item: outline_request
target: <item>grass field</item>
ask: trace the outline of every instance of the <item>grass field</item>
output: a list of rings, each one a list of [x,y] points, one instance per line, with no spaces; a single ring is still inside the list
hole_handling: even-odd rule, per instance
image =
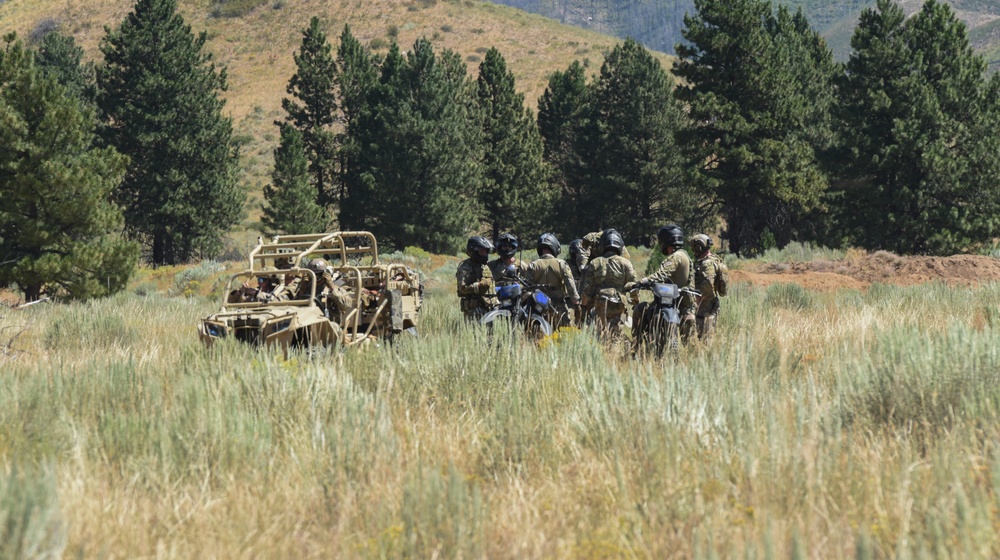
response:
[[[810,292],[790,283],[757,288],[738,283],[724,302],[717,345],[684,350],[676,360],[636,362],[603,349],[588,332],[562,331],[538,348],[518,340],[493,340],[464,325],[450,286],[456,261],[425,258],[412,262],[431,272],[420,337],[391,348],[305,356],[226,345],[207,352],[196,341],[195,320],[216,310],[217,302],[199,295],[181,296],[191,280],[220,273],[216,266],[197,274],[146,274],[130,293],[88,303],[0,311],[0,558],[45,557],[49,551],[85,558],[537,557],[638,558],[988,558],[1000,555],[1000,382],[1000,283],[974,287],[873,285],[865,291]]]

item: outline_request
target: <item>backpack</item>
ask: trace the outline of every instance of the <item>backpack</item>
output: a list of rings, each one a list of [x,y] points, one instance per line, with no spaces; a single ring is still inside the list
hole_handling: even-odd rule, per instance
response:
[[[728,291],[729,279],[728,272],[728,268],[722,259],[716,256],[714,259],[715,263],[716,272],[713,285],[716,295],[721,296],[726,296]]]

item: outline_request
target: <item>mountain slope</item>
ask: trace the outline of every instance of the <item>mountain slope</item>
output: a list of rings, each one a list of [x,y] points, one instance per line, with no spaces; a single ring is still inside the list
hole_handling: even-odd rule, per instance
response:
[[[665,52],[673,52],[674,46],[682,40],[683,18],[685,13],[694,11],[693,0],[493,0],[499,4],[511,6],[547,16],[562,22],[621,37],[632,36],[651,48]],[[837,57],[843,59],[848,55],[850,38],[860,13],[865,8],[874,4],[874,0],[775,0],[773,4],[785,4],[794,9],[801,8],[814,28],[824,35]],[[985,53],[994,68],[1000,60],[1000,35],[998,28],[1000,17],[1000,3],[995,0],[945,0],[969,27],[970,35],[977,49]],[[924,0],[900,0],[908,15],[919,9]]]

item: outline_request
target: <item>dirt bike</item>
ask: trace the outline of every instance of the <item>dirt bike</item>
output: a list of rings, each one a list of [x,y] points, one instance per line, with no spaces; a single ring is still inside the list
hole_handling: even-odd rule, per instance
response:
[[[535,340],[552,334],[553,330],[545,315],[552,304],[551,300],[540,287],[520,279],[516,282],[496,287],[499,307],[487,313],[480,319],[480,323],[488,327],[491,331],[499,325],[505,323],[507,328],[522,330]]]
[[[639,303],[634,307],[632,323],[633,343],[633,354],[637,355],[652,350],[658,358],[667,351],[671,354],[676,354],[679,348],[681,314],[678,306],[683,295],[688,294],[695,298],[700,297],[700,292],[689,288],[682,288],[670,283],[639,283],[630,290],[636,300],[637,294],[641,290],[651,291],[653,295],[652,301]]]

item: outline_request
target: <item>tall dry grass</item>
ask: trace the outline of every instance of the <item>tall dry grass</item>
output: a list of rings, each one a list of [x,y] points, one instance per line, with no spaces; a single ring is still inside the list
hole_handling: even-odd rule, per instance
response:
[[[0,312],[0,327],[29,325],[0,365],[0,527],[17,548],[0,547],[3,557],[43,556],[52,550],[85,557],[448,557],[986,558],[1000,555],[1000,464],[997,460],[1000,395],[999,285],[972,288],[875,286],[863,292],[818,293],[786,287],[752,288],[738,284],[725,301],[717,344],[709,348],[688,348],[675,360],[637,362],[603,349],[588,332],[564,331],[540,348],[508,335],[491,338],[463,323],[451,289],[453,261],[432,272],[419,338],[393,346],[288,356],[227,343],[207,352],[196,341],[194,322],[216,308],[208,298],[126,294],[99,302]],[[394,257],[430,268],[431,256],[403,253]]]

